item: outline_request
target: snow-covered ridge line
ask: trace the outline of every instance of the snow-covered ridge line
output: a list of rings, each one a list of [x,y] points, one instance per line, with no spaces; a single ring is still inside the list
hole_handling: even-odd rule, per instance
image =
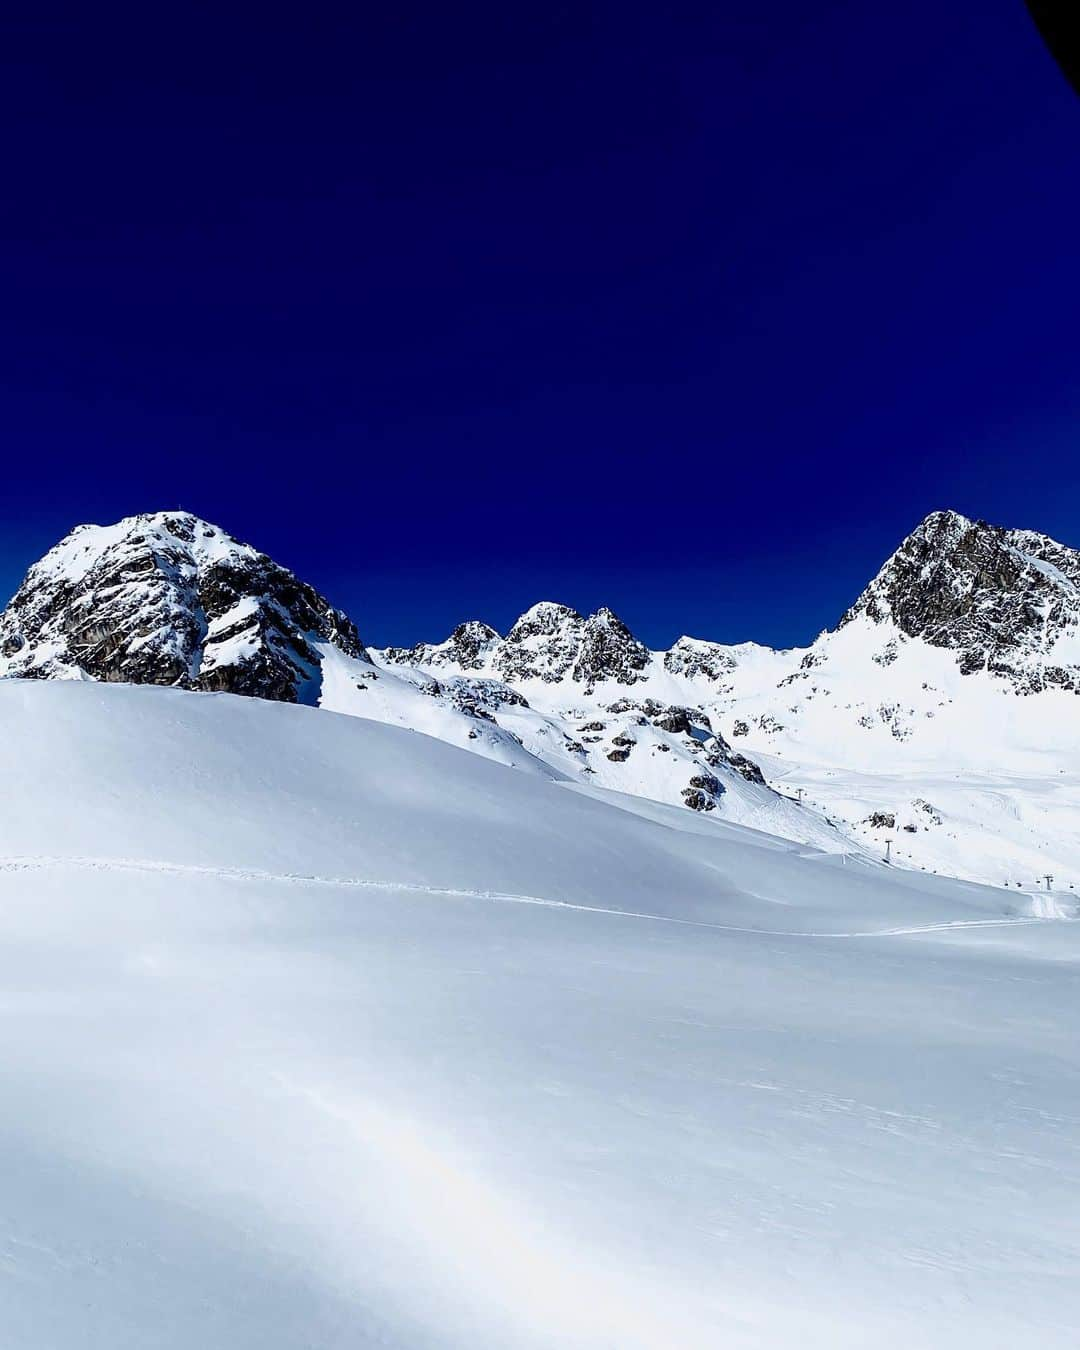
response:
[[[651,651],[609,607],[588,615],[549,600],[532,605],[502,635],[480,619],[462,623],[445,641],[367,652],[352,621],[318,592],[250,546],[184,512],[137,516],[107,527],[79,527],[35,565],[0,620],[0,674],[35,678],[100,679],[252,694],[410,727],[528,772],[681,806],[828,850],[862,848],[889,860],[1030,890],[1043,875],[1080,886],[1080,843],[1074,813],[1080,798],[1080,553],[1034,531],[1004,529],[943,510],[926,518],[885,562],[854,605],[808,648],[785,651],[681,636],[668,650]],[[997,776],[983,785],[988,764]]]
[[[1074,639],[1080,622],[1080,553],[1036,532],[1001,528],[947,510],[929,515],[890,556],[855,603],[839,619],[835,631],[864,616],[877,625],[894,625],[903,635],[957,652],[963,674],[981,671],[1020,682],[1030,691],[1053,685],[1080,688],[1075,679],[1080,650],[1067,642],[1060,653],[1067,665],[1058,669],[1049,658],[1063,638]],[[480,620],[466,621],[441,642],[382,649],[382,662],[435,669],[455,667],[502,677],[511,683],[568,681],[587,686],[608,682],[630,686],[646,681],[649,663],[716,684],[749,658],[792,655],[752,643],[724,644],[683,636],[669,649],[650,652],[611,609],[604,607],[587,617],[567,605],[544,600],[524,612],[504,635]]]
[[[587,619],[569,607],[548,602],[528,611],[502,636],[488,624],[466,622],[442,642],[373,653],[383,668],[420,670],[439,680],[454,672],[508,684],[538,712],[557,720],[585,743],[596,782],[664,800],[675,799],[653,746],[641,754],[652,733],[631,726],[663,708],[685,710],[690,725],[703,725],[762,770],[766,781],[810,815],[832,821],[844,835],[892,861],[1032,890],[1046,874],[1080,888],[1080,704],[1080,553],[1034,531],[1005,529],[944,510],[931,514],[894,552],[836,626],[803,650],[777,651],[751,643],[727,645],[683,637],[669,649],[641,654],[642,644],[609,610]],[[609,634],[607,660],[583,659],[585,629],[595,621]],[[693,743],[663,747],[672,766],[694,758]],[[790,815],[770,826],[795,838]],[[631,761],[608,768],[610,753]],[[729,806],[722,796],[711,803],[721,813]]]

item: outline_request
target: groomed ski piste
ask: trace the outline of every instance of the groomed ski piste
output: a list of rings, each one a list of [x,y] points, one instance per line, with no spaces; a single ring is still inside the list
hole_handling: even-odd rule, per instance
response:
[[[1078,926],[1065,901],[888,866],[856,843],[830,852],[647,800],[562,781],[523,761],[501,764],[412,730],[310,708],[152,687],[16,680],[0,682],[2,993],[0,1111],[6,1177],[0,1212],[0,1320],[4,1343],[25,1350],[354,1350],[524,1350],[535,1347],[977,1350],[1075,1346],[1080,1310],[1080,1041],[1076,1034]]]

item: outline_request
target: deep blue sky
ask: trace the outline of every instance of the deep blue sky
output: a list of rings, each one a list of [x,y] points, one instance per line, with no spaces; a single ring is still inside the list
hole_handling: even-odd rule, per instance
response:
[[[439,636],[465,616],[505,624],[538,597],[614,607],[649,641],[666,644],[679,633],[794,644],[834,620],[905,531],[938,505],[1080,541],[1080,109],[1018,1],[644,5],[172,7],[27,7],[0,32],[4,143],[0,184],[0,416],[7,453],[0,530],[0,584],[10,593],[26,564],[75,523],[182,504],[291,564],[350,611],[373,643]]]

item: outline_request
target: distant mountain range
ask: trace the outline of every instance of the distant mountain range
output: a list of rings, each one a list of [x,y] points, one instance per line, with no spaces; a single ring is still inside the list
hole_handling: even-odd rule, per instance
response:
[[[1031,531],[1004,529],[946,511],[933,513],[906,538],[847,612],[808,648],[783,651],[682,637],[667,651],[651,651],[606,607],[589,616],[548,601],[527,610],[504,636],[477,618],[461,624],[445,641],[369,652],[351,619],[291,572],[218,528],[185,513],[157,513],[75,530],[33,566],[0,620],[0,673],[9,677],[119,681],[298,702],[413,728],[517,767],[579,785],[683,804],[713,819],[728,819],[831,850],[869,849],[907,864],[1012,886],[1048,874],[1080,883],[1080,552]]]

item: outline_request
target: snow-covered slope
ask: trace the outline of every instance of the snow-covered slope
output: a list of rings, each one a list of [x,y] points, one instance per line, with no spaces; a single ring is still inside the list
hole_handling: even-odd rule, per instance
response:
[[[129,517],[112,526],[80,526],[34,565],[0,620],[0,676],[100,680],[230,692],[305,704],[419,730],[507,764],[549,776],[588,777],[598,785],[688,805],[806,842],[837,847],[825,821],[765,786],[758,770],[710,730],[707,717],[691,722],[685,709],[625,707],[618,714],[604,761],[585,747],[599,738],[586,727],[577,732],[564,717],[535,709],[498,674],[542,684],[569,677],[591,688],[591,682],[638,678],[650,655],[609,610],[586,619],[555,606],[538,606],[520,620],[480,680],[467,673],[482,666],[491,630],[469,624],[455,635],[447,660],[433,659],[439,676],[410,662],[373,664],[351,619],[294,574],[218,528],[185,512]]]
[[[1032,917],[1033,898],[805,849],[705,815],[508,768],[407,730],[283,703],[103,683],[0,682],[0,771],[11,788],[0,816],[0,1128],[6,1169],[0,1216],[0,1326],[18,1350],[360,1349],[777,1350],[1004,1350],[1072,1347],[1080,1317],[1080,1057],[1076,1035],[1077,928]]]
[[[667,651],[651,652],[609,608],[586,616],[564,605],[542,602],[522,614],[504,637],[480,620],[462,624],[445,642],[367,653],[351,620],[292,573],[213,526],[181,512],[133,517],[111,527],[80,527],[33,567],[0,621],[0,674],[148,683],[256,694],[416,729],[531,773],[672,804],[826,849],[859,847],[914,867],[1024,888],[1048,874],[1065,893],[1080,883],[1080,553],[1032,531],[1004,529],[937,511],[907,537],[840,622],[807,649],[776,651],[750,643],[731,647],[683,636]]]
[[[1027,886],[1048,873],[1067,891],[1080,886],[1080,554],[1031,531],[1004,530],[943,511],[928,518],[899,548],[834,631],[825,633],[808,649],[779,655],[773,663],[736,661],[721,696],[721,727],[761,762],[770,780],[843,820],[847,833],[907,863],[999,883]]]
[[[847,840],[912,866],[1023,888],[1049,873],[1066,892],[1080,882],[1080,553],[1034,532],[1002,529],[944,511],[928,517],[903,543],[836,627],[807,648],[780,652],[749,643],[731,647],[683,636],[667,651],[649,652],[609,610],[586,619],[564,606],[542,604],[525,613],[504,638],[480,623],[463,624],[445,643],[372,653],[387,670],[417,669],[441,677],[455,670],[508,683],[532,708],[582,747],[576,771],[603,785],[661,800],[713,806],[735,819],[748,819],[734,799],[695,797],[687,782],[713,759],[756,777],[759,770],[780,795],[768,830],[804,839],[808,821],[833,823]],[[526,735],[523,743],[541,758],[551,759],[550,746]],[[690,734],[661,737],[662,728],[686,722]]]
[[[600,787],[679,805],[825,848],[841,847],[834,828],[823,815],[768,787],[758,766],[724,739],[692,682],[672,675],[609,608],[586,617],[563,605],[543,601],[522,614],[503,639],[489,626],[476,621],[462,624],[444,643],[372,653],[383,672],[432,682],[437,693],[465,689],[530,752],[561,774]],[[688,639],[681,640],[688,665],[701,656]]]

